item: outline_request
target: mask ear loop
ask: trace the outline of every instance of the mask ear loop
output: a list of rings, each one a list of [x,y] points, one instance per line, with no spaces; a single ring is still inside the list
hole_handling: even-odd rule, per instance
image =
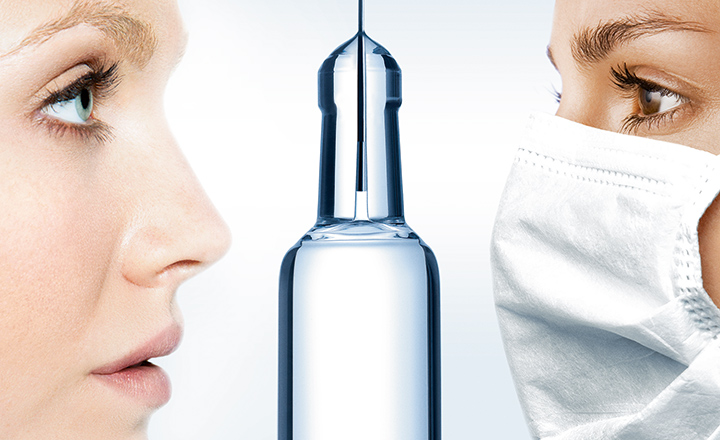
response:
[[[720,334],[720,310],[711,300],[703,285],[701,262],[701,258],[699,250],[698,231],[699,220],[710,205],[720,193],[720,156],[716,156],[709,161],[696,182],[696,195],[682,215],[680,228],[676,242],[674,272],[674,289],[677,296],[681,298],[683,304],[700,331],[716,340]]]

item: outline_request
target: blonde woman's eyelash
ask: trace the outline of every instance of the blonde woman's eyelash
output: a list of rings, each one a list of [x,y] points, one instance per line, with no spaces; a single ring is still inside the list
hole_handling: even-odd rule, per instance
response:
[[[102,121],[94,120],[85,124],[73,124],[57,120],[53,118],[44,118],[41,122],[54,135],[60,137],[71,135],[79,137],[85,141],[94,140],[97,144],[102,144],[109,141],[113,138],[111,127]]]
[[[76,98],[83,89],[91,89],[97,99],[102,99],[112,92],[117,85],[119,80],[118,69],[118,64],[115,63],[106,68],[102,67],[93,68],[93,70],[79,78],[69,85],[62,89],[51,93],[43,102],[42,107]]]

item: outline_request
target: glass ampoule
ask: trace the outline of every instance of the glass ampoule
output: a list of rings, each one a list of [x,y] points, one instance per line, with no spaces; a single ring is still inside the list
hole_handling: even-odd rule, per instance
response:
[[[361,5],[359,33],[328,56],[319,71],[319,105],[322,112],[322,132],[318,216],[316,224],[287,253],[281,266],[279,308],[279,399],[278,438],[282,440],[440,440],[440,362],[439,279],[437,262],[431,250],[404,221],[397,110],[401,103],[401,69],[388,51],[364,34]]]

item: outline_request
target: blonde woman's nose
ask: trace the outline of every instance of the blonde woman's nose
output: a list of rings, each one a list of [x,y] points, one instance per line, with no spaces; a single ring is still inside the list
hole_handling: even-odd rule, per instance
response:
[[[167,155],[150,155],[143,167],[146,174],[136,186],[137,203],[121,249],[121,268],[124,278],[134,284],[145,287],[167,287],[176,288],[180,283],[216,262],[228,250],[230,243],[230,231],[210,201],[175,143],[171,140]]]

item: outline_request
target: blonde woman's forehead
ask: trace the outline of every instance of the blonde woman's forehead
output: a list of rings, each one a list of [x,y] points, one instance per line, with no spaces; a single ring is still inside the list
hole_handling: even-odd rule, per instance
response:
[[[163,27],[171,27],[171,33],[182,27],[175,0],[154,1],[138,0],[111,1],[107,0],[0,0],[0,20],[3,24],[0,34],[0,56],[17,51],[27,45],[41,43],[59,31],[83,24],[93,26],[108,34],[131,61],[143,64],[147,62],[157,44],[158,33],[165,34]]]

